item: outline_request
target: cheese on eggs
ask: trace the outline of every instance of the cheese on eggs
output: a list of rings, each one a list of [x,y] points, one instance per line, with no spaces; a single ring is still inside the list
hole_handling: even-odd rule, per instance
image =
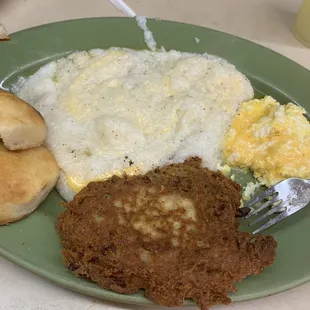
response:
[[[262,184],[270,186],[284,179],[291,177],[310,178],[310,125],[305,116],[306,111],[302,108],[294,104],[290,103],[282,105],[271,97],[268,96],[262,99],[255,99],[242,104],[237,116],[233,120],[232,125],[227,135],[224,148],[224,153],[226,160],[229,165],[246,168],[250,168],[254,172],[254,176],[260,180]]]

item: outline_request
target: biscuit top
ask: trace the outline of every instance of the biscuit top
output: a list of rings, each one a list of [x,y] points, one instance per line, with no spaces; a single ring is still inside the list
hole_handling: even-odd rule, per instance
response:
[[[0,136],[2,139],[5,146],[11,150],[25,149],[41,145],[44,141],[47,133],[47,128],[44,120],[38,112],[26,102],[14,95],[6,91],[0,90]]]

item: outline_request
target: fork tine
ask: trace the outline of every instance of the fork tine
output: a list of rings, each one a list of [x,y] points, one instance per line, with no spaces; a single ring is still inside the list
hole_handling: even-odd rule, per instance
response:
[[[265,191],[264,192],[257,195],[249,201],[246,203],[245,203],[243,207],[251,207],[257,203],[263,200],[269,196],[275,193],[276,192],[274,188],[275,187],[271,187]]]
[[[276,202],[277,198],[278,195],[275,196],[271,199],[266,202],[258,208],[254,210],[254,211],[250,213],[246,216],[245,215],[245,219],[247,219],[253,216],[254,215],[258,214],[259,212],[270,206]]]
[[[282,201],[283,200],[279,200],[274,202],[279,202],[279,204],[278,204],[274,207],[273,207],[267,212],[263,214],[259,217],[249,224],[249,228],[250,227],[261,221],[267,217],[268,216],[273,214],[283,208]]]
[[[304,208],[307,204],[303,204],[297,207],[288,207],[286,211],[284,211],[278,215],[271,219],[256,230],[252,233],[255,234],[256,234],[276,224],[284,219],[289,216]]]
[[[271,219],[256,230],[252,233],[255,234],[260,233],[262,231],[276,224],[281,221],[289,215],[287,211],[284,211],[275,217]]]

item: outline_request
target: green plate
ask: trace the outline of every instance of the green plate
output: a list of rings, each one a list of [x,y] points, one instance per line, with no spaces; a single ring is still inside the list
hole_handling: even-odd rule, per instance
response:
[[[258,96],[270,94],[283,103],[290,101],[297,103],[310,110],[310,72],[292,61],[268,49],[240,38],[205,28],[174,22],[150,20],[149,25],[159,45],[163,45],[167,50],[172,49],[189,52],[208,53],[219,55],[234,64],[250,78]],[[69,52],[97,48],[105,48],[116,46],[138,49],[145,49],[142,33],[132,18],[100,18],[69,21],[46,25],[26,30],[13,34],[11,41],[0,43],[0,73],[2,88],[9,89],[19,76],[32,74],[42,65]],[[121,295],[100,288],[96,285],[83,279],[73,276],[62,264],[60,242],[55,229],[56,216],[63,210],[59,203],[61,199],[54,190],[42,205],[29,217],[17,223],[8,226],[0,227],[0,255],[17,264],[41,276],[69,289],[85,294],[109,300],[147,305],[153,304],[140,293],[129,295]],[[246,278],[238,287],[238,292],[232,295],[233,301],[249,300],[274,294],[291,288],[310,280],[310,245],[308,238],[310,223],[310,208],[306,208],[268,231],[275,237],[279,244],[276,262],[259,276]],[[239,181],[247,180],[248,176],[240,176]],[[195,41],[195,36],[200,39],[199,45]],[[185,305],[192,305],[192,301],[187,301]]]

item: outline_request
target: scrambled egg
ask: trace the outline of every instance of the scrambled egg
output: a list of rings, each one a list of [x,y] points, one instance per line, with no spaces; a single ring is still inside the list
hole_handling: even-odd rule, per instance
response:
[[[244,168],[249,168],[254,172],[254,176],[263,184],[270,186],[284,179],[291,177],[310,178],[310,125],[303,114],[307,112],[304,109],[291,103],[285,105],[281,105],[271,97],[268,96],[260,100],[258,99],[251,100],[242,104],[238,114],[234,119],[225,141],[224,150],[224,155],[228,164],[232,166],[236,166]]]

